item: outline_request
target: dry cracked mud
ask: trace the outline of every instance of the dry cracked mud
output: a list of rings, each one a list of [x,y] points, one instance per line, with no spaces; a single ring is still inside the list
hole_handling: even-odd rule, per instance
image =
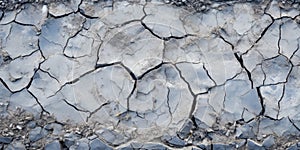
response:
[[[300,62],[300,0],[223,1],[219,0],[204,1],[192,0],[64,0],[33,1],[29,0],[12,1],[0,0],[0,149],[43,149],[50,150],[63,149],[120,150],[143,149],[222,149],[263,149],[286,149],[293,150],[300,149]]]

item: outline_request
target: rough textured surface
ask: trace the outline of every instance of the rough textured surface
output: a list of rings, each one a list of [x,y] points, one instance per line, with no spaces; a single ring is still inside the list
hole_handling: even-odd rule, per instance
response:
[[[0,149],[99,149],[107,150],[118,149],[122,150],[139,149],[284,149],[299,149],[300,123],[300,85],[300,55],[299,51],[300,33],[300,2],[283,0],[232,1],[212,0],[207,1],[189,0],[129,0],[125,1],[109,0],[61,0],[34,1],[28,0],[12,1],[0,0]]]

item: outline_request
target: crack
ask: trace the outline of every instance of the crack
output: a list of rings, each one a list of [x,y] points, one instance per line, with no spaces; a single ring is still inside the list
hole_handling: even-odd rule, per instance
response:
[[[285,92],[285,84],[283,84],[283,88],[281,96],[278,102],[277,101],[278,109],[276,117],[278,119],[280,113],[281,105],[280,104],[284,96]]]
[[[65,103],[74,108],[75,110],[83,112],[90,113],[89,111],[78,108],[74,105],[70,103],[65,99],[62,99]]]
[[[182,36],[173,36],[173,35],[166,37],[162,37],[155,33],[154,34],[154,30],[153,32],[143,21],[141,21],[141,25],[147,30],[154,36],[158,38],[159,39],[163,40],[164,41],[168,41],[172,39],[183,39],[187,37],[194,36],[196,35],[190,34],[186,34]]]
[[[72,35],[69,37],[68,38],[64,46],[63,47],[63,55],[66,57],[71,58],[65,54],[65,50],[69,42],[69,40],[75,37],[79,34],[80,34],[80,33],[84,28],[84,24],[86,21],[85,17],[84,20],[81,24],[80,29],[73,35]],[[88,37],[87,37],[83,35],[81,35],[87,38],[90,38]]]
[[[171,119],[170,123],[171,123],[173,119],[173,115],[172,114],[169,102],[170,98],[170,91],[169,87],[167,87],[168,91],[167,96],[167,100],[168,110],[171,117]]]
[[[287,117],[290,122],[290,124],[291,122],[293,126],[300,132],[300,128],[294,123],[292,119],[289,118],[291,117]]]
[[[260,87],[256,87],[256,89],[261,105],[262,109],[260,113],[258,114],[262,116],[263,116],[265,112],[265,107],[262,94],[261,95]]]
[[[26,89],[28,93],[32,96],[40,107],[41,107],[42,111],[42,112],[46,112],[47,114],[51,114],[46,110],[45,109],[41,103],[40,103],[38,99],[31,91]],[[42,113],[41,112],[40,119],[42,117]]]
[[[48,72],[40,68],[39,70],[44,73],[48,74],[48,75],[59,83],[60,83],[58,79],[53,76]]]
[[[67,82],[60,87],[54,94],[47,97],[48,98],[50,98],[54,96],[59,92],[63,89],[62,88],[69,84],[73,84],[79,81],[80,79],[81,78],[95,71],[94,69],[89,71],[88,71],[81,75],[79,77]]]
[[[253,86],[253,81],[251,76],[251,72],[245,67],[244,62],[241,54],[241,57],[240,55],[239,57],[237,53],[234,53],[234,55],[236,59],[239,63],[242,68],[246,71],[248,78],[251,84],[251,89],[255,88]]]
[[[281,22],[279,26],[279,37],[277,43],[278,50],[278,54],[283,55],[281,53],[281,49],[280,45],[282,33],[282,27],[284,23],[283,23],[281,19]]]
[[[67,13],[62,15],[56,16],[49,12],[49,14],[48,12],[49,16],[55,19],[63,18],[68,16],[72,14],[76,14],[78,12],[73,12]]]
[[[57,43],[54,41],[48,39],[42,35],[38,36],[40,37],[47,41],[48,42],[60,47],[62,50],[64,47],[64,46],[58,43]],[[41,50],[40,45],[38,45],[39,48],[42,52],[42,48]],[[37,40],[40,41],[40,39]],[[39,43],[39,42],[38,41],[38,43]]]
[[[96,109],[94,111],[90,112],[89,116],[86,118],[86,122],[90,121],[89,120],[92,116],[94,114],[100,110],[105,106],[111,103],[109,102],[107,102],[101,105]]]
[[[122,66],[124,69],[125,67],[125,70],[129,73],[133,80],[138,80],[138,79],[135,74],[131,71],[129,67],[125,66],[122,62],[117,63]]]
[[[116,65],[121,64],[121,62],[112,62],[114,63],[100,64],[96,64],[95,69],[96,70],[99,68],[103,68]]]
[[[176,69],[178,72],[181,79],[185,82],[188,87],[188,89],[190,93],[193,97],[192,107],[190,108],[189,117],[190,118],[192,118],[194,112],[196,108],[197,102],[197,95],[193,92],[191,87],[188,81],[186,81],[186,80],[183,76],[181,70],[175,65],[177,64],[173,65]]]
[[[234,55],[236,59],[239,63],[242,68],[246,71],[248,78],[251,84],[251,89],[253,89],[253,81],[251,76],[251,72],[245,67],[242,57],[242,55],[239,56],[237,52],[234,52]],[[223,36],[219,35],[219,36],[223,41],[231,46],[232,51],[234,51],[234,45],[225,39]]]
[[[208,69],[205,67],[205,64],[203,64],[203,68],[205,71],[207,75],[210,79],[211,80],[213,81],[215,85],[217,85],[216,81],[213,79],[209,73]],[[209,91],[209,90],[208,89],[208,91]]]
[[[17,93],[13,91],[12,91],[2,78],[0,76],[0,82],[3,84],[1,85],[5,85],[3,86],[12,93]]]
[[[234,49],[234,45],[227,40],[222,36],[219,34],[218,36],[226,43],[231,46],[232,52]],[[225,30],[225,32],[226,32],[226,31]]]
[[[86,18],[91,19],[99,19],[99,17],[96,17],[90,16],[84,13],[84,10],[83,10],[79,8],[77,9],[80,9],[76,12],[78,12],[83,16]]]
[[[137,80],[134,80],[134,85],[130,93],[126,99],[127,99],[127,111],[131,110],[130,109],[130,105],[129,101],[137,87]]]
[[[4,11],[2,10],[1,9],[2,14],[1,12],[0,21],[1,21],[4,15]]]
[[[3,83],[3,84],[10,92],[15,93],[19,92],[25,89],[29,89],[29,88],[31,85],[34,79],[34,77],[38,70],[39,70],[42,63],[46,61],[45,60],[44,58],[38,65],[38,67],[33,70],[34,72],[32,76],[31,78],[30,76],[30,80],[28,84],[24,87],[19,90],[13,91],[11,89],[10,90],[8,86],[4,81],[4,80],[0,78],[1,83]],[[28,57],[34,53],[40,50],[37,50],[36,51],[32,52],[32,54],[27,55],[29,56],[20,56],[21,58],[26,57]],[[22,77],[15,80],[16,81],[22,79]]]
[[[37,51],[41,51],[38,49],[35,50],[28,54],[22,55],[16,57],[11,59],[11,61],[15,61],[14,60],[26,57],[28,57],[37,52]],[[9,55],[9,57],[10,57],[10,56]]]
[[[141,75],[137,77],[137,80],[140,80],[146,75],[152,71],[160,68],[164,63],[165,62],[161,62],[161,63],[149,69]]]
[[[271,15],[272,22],[262,31],[262,32],[258,38],[247,51],[241,54],[241,56],[247,54],[259,41],[263,38],[265,34],[274,23],[275,21]]]
[[[19,22],[15,20],[14,20],[10,23],[12,23],[12,22],[22,26],[26,26],[33,27],[38,31],[40,30],[37,28],[38,27],[32,24],[28,24]]]
[[[124,69],[125,67],[125,70],[129,73],[131,77],[134,81],[134,85],[133,88],[130,93],[126,99],[127,99],[127,111],[131,110],[130,109],[129,99],[130,101],[130,99],[137,87],[137,80],[138,80],[134,73],[129,69],[131,68],[129,68],[122,63],[120,62],[117,64],[120,64]]]
[[[300,42],[298,38],[297,42],[298,40],[297,49],[295,50],[294,51],[289,59],[290,61],[298,51],[299,49],[299,44]],[[292,63],[291,61],[292,65],[294,64]]]

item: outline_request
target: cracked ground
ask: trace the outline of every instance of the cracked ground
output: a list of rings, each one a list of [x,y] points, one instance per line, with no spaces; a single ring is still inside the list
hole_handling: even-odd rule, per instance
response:
[[[300,50],[300,2],[287,0],[229,1],[210,0],[212,1],[180,0],[163,1],[159,0],[129,0],[125,1],[109,0],[81,0],[34,2],[0,1],[0,149],[43,149],[50,150],[63,149],[120,150],[143,149],[208,149],[247,149],[251,150],[278,149],[300,150]]]

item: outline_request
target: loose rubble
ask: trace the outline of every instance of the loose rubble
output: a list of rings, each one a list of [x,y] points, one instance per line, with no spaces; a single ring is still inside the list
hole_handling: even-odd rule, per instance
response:
[[[300,1],[276,0],[261,1],[181,0],[138,0],[116,1],[86,0],[10,1],[0,0],[0,149],[96,149],[107,150],[118,149],[122,150],[139,149],[289,149],[299,149],[300,125],[299,107],[300,57],[299,51],[300,41]]]

